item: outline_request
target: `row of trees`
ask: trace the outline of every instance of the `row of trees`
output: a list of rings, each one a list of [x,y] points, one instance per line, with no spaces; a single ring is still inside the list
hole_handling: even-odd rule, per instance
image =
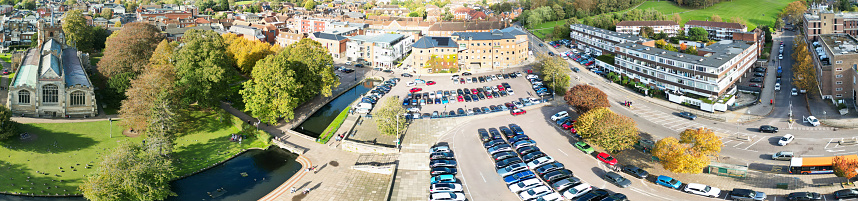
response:
[[[563,99],[580,114],[574,126],[582,137],[595,145],[605,148],[609,153],[631,148],[637,142],[639,138],[635,122],[630,118],[613,112],[609,109],[610,105],[608,102],[606,94],[597,88],[590,85],[577,85],[569,89]]]
[[[805,1],[798,0],[788,4],[779,14],[778,18],[786,18],[788,23],[795,24],[800,24],[802,21],[803,14],[806,12],[808,5]]]
[[[592,0],[527,0],[523,1],[519,1],[520,5],[526,9],[515,19],[524,25],[534,26],[543,22],[565,19],[569,19],[573,18],[584,19],[594,15],[605,14],[630,8],[641,3],[643,0],[602,0],[598,1]],[[503,10],[502,5],[497,7]],[[537,15],[537,17],[530,17],[533,15]]]
[[[794,62],[792,67],[793,75],[792,84],[800,89],[804,89],[812,94],[816,94],[819,90],[813,90],[818,88],[817,72],[813,62],[812,54],[808,50],[808,45],[802,36],[796,36],[794,40],[793,52],[792,57]]]
[[[686,6],[696,8],[704,8],[712,6],[722,1],[720,0],[676,0],[676,3],[681,6]]]

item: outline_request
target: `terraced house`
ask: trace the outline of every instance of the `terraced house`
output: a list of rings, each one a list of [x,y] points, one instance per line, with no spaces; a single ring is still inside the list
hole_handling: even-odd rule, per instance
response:
[[[664,33],[670,36],[675,36],[679,32],[680,28],[679,24],[673,21],[623,21],[616,24],[616,32],[635,35],[640,35],[641,29],[645,27],[649,27],[653,29],[653,34]]]

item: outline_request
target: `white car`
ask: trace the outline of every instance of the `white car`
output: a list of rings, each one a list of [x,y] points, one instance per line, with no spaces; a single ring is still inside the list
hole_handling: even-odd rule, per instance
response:
[[[562,194],[565,198],[570,199],[576,198],[592,190],[592,186],[590,184],[586,183],[582,183],[562,192]]]
[[[534,74],[528,74],[526,77],[526,79],[531,79],[538,78],[538,76]]]
[[[541,102],[539,99],[533,97],[529,97],[530,102],[533,104],[537,104]]]
[[[352,63],[351,61],[348,61],[344,64],[349,65],[353,64]]]
[[[538,187],[532,188],[528,190],[524,191],[520,193],[519,194],[523,201],[524,200],[528,200],[539,197],[546,194],[553,192],[553,191],[548,188],[549,187],[543,185]]]
[[[538,158],[528,163],[527,164],[529,169],[534,169],[545,164],[550,163],[555,161],[552,157],[548,156],[544,156],[539,158]]]
[[[452,77],[451,75],[451,80],[454,80],[455,81],[459,79],[459,75],[453,75]]]
[[[568,117],[568,112],[566,111],[562,111],[555,114],[556,115],[551,116],[551,120],[554,121],[556,121],[562,118],[567,117]]]
[[[550,201],[557,201],[564,200],[564,196],[563,198],[559,193],[553,192],[550,193],[542,196],[541,196],[539,200]]]
[[[820,124],[819,120],[816,117],[812,116],[808,116],[806,119],[807,122],[813,126],[819,126]]]
[[[783,59],[783,54],[779,54],[778,59],[781,60]]]
[[[794,140],[794,136],[790,134],[787,134],[782,137],[781,138],[778,142],[779,145],[781,146],[785,146]]]
[[[524,106],[521,102],[515,101],[512,102],[516,108],[523,108]]]
[[[429,98],[431,99],[435,99],[436,97],[436,96],[435,92],[429,92]]]
[[[414,107],[410,108],[408,108],[407,111],[415,113],[419,113],[420,112],[420,108]]]
[[[509,95],[514,95],[514,92],[511,88],[507,88],[506,90]]]
[[[791,95],[793,96],[797,96],[798,94],[798,90],[796,88],[792,88],[791,91]]]
[[[437,146],[430,149],[430,154],[433,153],[447,152],[451,152],[450,148],[447,146]]]
[[[492,86],[491,88],[493,92],[499,92],[499,88],[496,86]]]
[[[446,193],[432,193],[430,196],[429,200],[432,201],[442,201],[440,200],[447,201],[465,201],[466,199],[463,193],[455,192],[457,193],[448,192],[444,192]]]
[[[408,82],[406,86],[410,87],[415,86],[416,86],[416,83],[412,82]]]
[[[694,194],[703,196],[712,197],[718,197],[720,194],[721,190],[717,188],[701,184],[693,183],[688,183],[683,191]]]
[[[780,91],[781,89],[780,83],[776,83],[774,89],[776,91]]]
[[[461,184],[453,183],[435,183],[437,184],[432,184],[429,191],[431,193],[456,192],[462,192],[463,189]]]
[[[518,193],[522,191],[537,187],[539,186],[543,186],[541,181],[540,180],[536,178],[531,178],[533,179],[529,179],[514,183],[513,183],[508,186],[511,192]]]

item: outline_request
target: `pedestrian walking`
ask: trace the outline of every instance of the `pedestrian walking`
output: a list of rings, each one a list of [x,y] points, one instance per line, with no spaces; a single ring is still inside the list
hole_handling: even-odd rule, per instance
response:
[[[298,190],[294,187],[293,188],[292,186],[291,191],[290,193],[294,193]]]

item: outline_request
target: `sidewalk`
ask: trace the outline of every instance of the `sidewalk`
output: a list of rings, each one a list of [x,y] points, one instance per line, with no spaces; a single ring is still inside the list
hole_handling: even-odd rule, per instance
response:
[[[858,113],[851,104],[847,104],[848,113],[842,116],[832,103],[831,100],[826,99],[824,100],[818,97],[814,97],[811,99],[807,99],[808,103],[808,109],[810,113],[820,120],[820,122],[826,126],[829,126],[841,128],[858,128]],[[844,102],[849,102],[848,100],[844,100]]]

